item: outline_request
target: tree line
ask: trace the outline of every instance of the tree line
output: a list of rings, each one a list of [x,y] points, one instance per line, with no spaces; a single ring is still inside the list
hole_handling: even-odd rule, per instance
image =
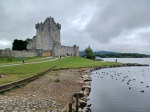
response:
[[[137,53],[119,53],[105,54],[100,54],[94,53],[92,49],[89,47],[85,49],[83,54],[81,56],[88,59],[95,59],[96,56],[103,58],[146,58],[150,57],[150,55],[141,54]]]
[[[141,54],[137,53],[117,53],[113,54],[95,54],[95,55],[100,57],[103,58],[146,58],[150,57],[150,55]]]

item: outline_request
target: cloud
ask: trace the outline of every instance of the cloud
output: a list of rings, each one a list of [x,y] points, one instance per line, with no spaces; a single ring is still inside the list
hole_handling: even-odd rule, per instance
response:
[[[75,44],[80,45],[80,50],[84,50],[89,44],[94,50],[108,50],[122,52],[135,52],[144,53],[148,54],[150,48],[149,44],[150,40],[150,13],[149,15],[150,9],[150,1],[148,0],[93,0],[95,1],[87,0],[54,0],[56,1],[50,0],[45,0],[44,2],[40,0],[4,0],[0,2],[0,13],[1,17],[0,26],[0,38],[1,43],[0,47],[3,48],[11,46],[14,39],[21,39],[25,40],[27,38],[31,38],[36,35],[35,24],[38,23],[43,22],[46,18],[50,16],[54,17],[55,21],[62,25],[61,34],[61,41],[63,45],[67,45],[71,46]],[[3,45],[4,41],[1,41],[2,40],[9,42],[9,45]]]
[[[135,30],[135,29],[144,28],[146,28],[150,26],[150,17],[149,13],[150,7],[149,8],[150,1],[148,0],[143,1],[141,0],[119,0],[109,0],[110,2],[105,3],[101,4],[103,5],[101,9],[101,7],[98,7],[101,2],[97,5],[98,9],[96,10],[95,14],[87,26],[85,30],[85,32],[89,32],[89,36],[90,34],[92,38],[95,39],[101,43],[106,42],[106,43],[111,41],[111,40],[120,36],[124,31],[133,33],[131,32]]]
[[[61,25],[62,23],[62,31],[61,33],[63,38],[66,37],[67,37],[68,33],[70,34],[70,28],[78,29],[76,27],[83,28],[85,23],[83,22],[86,18],[85,17],[89,18],[88,16],[88,12],[89,2],[85,2],[85,0],[81,1],[77,0],[78,1],[70,0],[61,0],[63,1],[55,0],[57,1],[49,0],[44,1],[38,0],[25,0],[27,1],[22,0],[18,1],[19,0],[8,1],[10,0],[6,0],[4,1],[0,1],[0,13],[2,16],[1,15],[0,28],[0,39],[4,39],[12,41],[15,39],[22,39],[31,38],[36,34],[35,29],[35,24],[38,23],[43,22],[46,18],[50,16],[54,17],[55,21],[60,23]],[[68,32],[66,36],[65,33],[62,32],[65,31],[67,30]],[[81,24],[77,26],[76,24]]]
[[[7,48],[8,45],[10,47],[11,42],[7,40],[1,40],[0,43],[0,48]]]

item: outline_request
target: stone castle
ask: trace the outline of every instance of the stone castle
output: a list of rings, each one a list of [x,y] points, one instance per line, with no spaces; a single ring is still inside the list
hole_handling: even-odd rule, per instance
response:
[[[61,26],[58,22],[57,24],[52,17],[48,17],[42,24],[42,22],[35,25],[36,29],[36,36],[33,37],[33,39],[25,39],[28,41],[27,50],[27,51],[22,50],[24,51],[5,50],[0,50],[0,57],[25,57],[42,56],[79,56],[79,47],[78,47],[75,45],[71,47],[67,46],[65,46],[61,45],[60,38],[60,34]]]
[[[77,45],[71,46],[73,47],[65,46],[61,45],[60,36],[61,25],[60,24],[55,22],[54,19],[55,18],[49,17],[42,23],[41,21],[41,23],[37,23],[35,26],[36,30],[36,36],[33,37],[33,39],[27,39],[28,43],[27,47],[28,51],[35,52],[40,56],[61,56],[59,55],[64,56],[79,56],[79,47],[75,46]]]

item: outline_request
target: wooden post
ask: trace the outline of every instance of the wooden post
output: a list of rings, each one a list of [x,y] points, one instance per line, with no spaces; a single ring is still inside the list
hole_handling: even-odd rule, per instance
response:
[[[69,112],[72,112],[72,105],[73,104],[69,103]]]
[[[76,101],[76,112],[78,112],[78,104],[79,94],[77,94]]]

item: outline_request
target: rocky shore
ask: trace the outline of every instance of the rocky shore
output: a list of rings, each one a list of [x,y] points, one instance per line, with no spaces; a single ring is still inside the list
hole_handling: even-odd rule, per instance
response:
[[[79,83],[80,83],[82,88],[81,91],[78,92],[73,95],[73,102],[72,100],[73,104],[73,109],[76,110],[78,109],[78,112],[83,112],[83,110],[87,105],[86,112],[91,112],[90,108],[88,108],[92,105],[91,104],[87,104],[87,100],[89,100],[88,97],[91,91],[91,82],[92,80],[91,75],[91,71],[95,69],[81,69],[83,70],[79,70],[80,75],[79,78]]]

